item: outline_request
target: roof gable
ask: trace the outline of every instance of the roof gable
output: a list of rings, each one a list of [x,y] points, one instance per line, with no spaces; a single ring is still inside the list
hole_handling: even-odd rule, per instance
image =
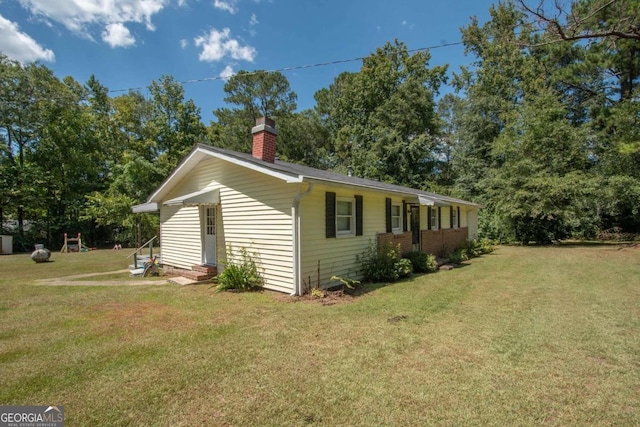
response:
[[[277,160],[273,163],[268,162],[255,158],[250,154],[242,153],[198,143],[192,150],[154,192],[148,199],[146,203],[160,202],[175,185],[188,175],[186,174],[202,160],[208,157],[213,157],[275,177],[289,183],[312,182],[322,182],[335,185],[343,185],[351,187],[357,187],[384,192],[416,197],[423,204],[448,205],[455,204],[479,207],[476,203],[424,191],[368,179],[350,176]]]

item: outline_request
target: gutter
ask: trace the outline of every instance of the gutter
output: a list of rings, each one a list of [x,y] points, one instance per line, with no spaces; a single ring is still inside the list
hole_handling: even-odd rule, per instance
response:
[[[299,204],[302,199],[311,193],[314,187],[314,183],[309,183],[309,186],[306,191],[298,193],[294,198],[292,202],[291,213],[292,211],[293,249],[293,269],[294,291],[290,296],[302,295],[301,270],[301,255],[300,210]]]

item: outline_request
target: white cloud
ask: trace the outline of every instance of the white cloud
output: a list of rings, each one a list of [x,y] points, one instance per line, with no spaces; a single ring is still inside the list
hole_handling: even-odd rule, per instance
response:
[[[121,23],[114,23],[107,25],[102,33],[102,40],[114,48],[117,47],[127,47],[135,45],[135,38],[131,34],[128,28]]]
[[[214,0],[214,7],[219,9],[224,10],[232,14],[236,14],[238,10],[236,6],[237,0]]]
[[[188,45],[189,44],[188,40],[184,39],[181,39],[180,41],[180,45],[182,49],[185,49]]]
[[[43,20],[49,25],[53,22],[60,23],[73,32],[82,36],[94,40],[90,31],[90,26],[95,25],[104,26],[102,37],[104,41],[111,44],[110,40],[120,34],[126,46],[132,45],[133,37],[129,34],[127,38],[124,33],[129,31],[125,28],[121,28],[127,23],[143,23],[150,32],[156,29],[151,20],[152,16],[162,10],[171,0],[60,0],[56,1],[48,0],[19,0],[22,6],[35,16]],[[179,0],[178,4],[184,4],[184,0]],[[117,47],[123,44],[116,44]]]
[[[257,53],[254,47],[247,45],[243,46],[235,39],[230,38],[230,32],[229,28],[225,28],[221,31],[217,31],[214,27],[209,33],[194,39],[194,42],[197,47],[202,47],[202,51],[199,56],[200,61],[211,62],[219,61],[225,57],[230,57],[236,60],[253,61]]]
[[[10,58],[22,62],[28,62],[40,60],[51,62],[55,62],[55,56],[52,50],[43,48],[40,44],[26,33],[20,31],[19,26],[15,23],[6,19],[0,14],[0,51]]]
[[[255,13],[253,13],[250,18],[250,20],[249,24],[252,26],[254,26],[259,23],[259,22]]]
[[[234,73],[232,66],[228,65],[220,72],[219,77],[223,78],[223,79],[227,80],[234,75],[235,75],[235,71]]]

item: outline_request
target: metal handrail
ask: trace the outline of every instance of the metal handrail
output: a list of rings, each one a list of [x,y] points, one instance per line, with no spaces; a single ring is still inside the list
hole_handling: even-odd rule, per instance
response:
[[[144,244],[137,249],[131,254],[127,257],[127,259],[131,257],[132,255],[134,258],[134,269],[138,269],[138,259],[137,255],[145,246],[149,245],[149,258],[152,259],[153,257],[153,243],[152,243],[157,237],[157,235],[156,235]]]
[[[153,237],[148,241],[144,244],[138,248],[132,253],[128,256],[127,255],[127,259],[139,252],[146,246],[150,243],[157,238],[157,235]]]

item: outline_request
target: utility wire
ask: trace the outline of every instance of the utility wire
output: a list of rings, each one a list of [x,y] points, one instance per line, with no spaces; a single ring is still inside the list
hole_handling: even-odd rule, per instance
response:
[[[243,75],[253,75],[268,72],[285,72],[305,69],[321,67],[352,62],[361,61],[367,58],[368,57],[359,57],[347,59],[324,62],[312,64],[285,67],[277,69],[246,72],[243,72]],[[444,43],[442,44],[408,50],[408,53],[412,53],[435,49],[455,46],[464,44],[461,42],[455,42],[451,43]],[[176,82],[182,84],[188,84],[212,81],[226,80],[230,77],[214,76],[197,79],[193,79]],[[132,88],[109,90],[110,93],[134,91],[147,89],[144,87],[134,87]]]

